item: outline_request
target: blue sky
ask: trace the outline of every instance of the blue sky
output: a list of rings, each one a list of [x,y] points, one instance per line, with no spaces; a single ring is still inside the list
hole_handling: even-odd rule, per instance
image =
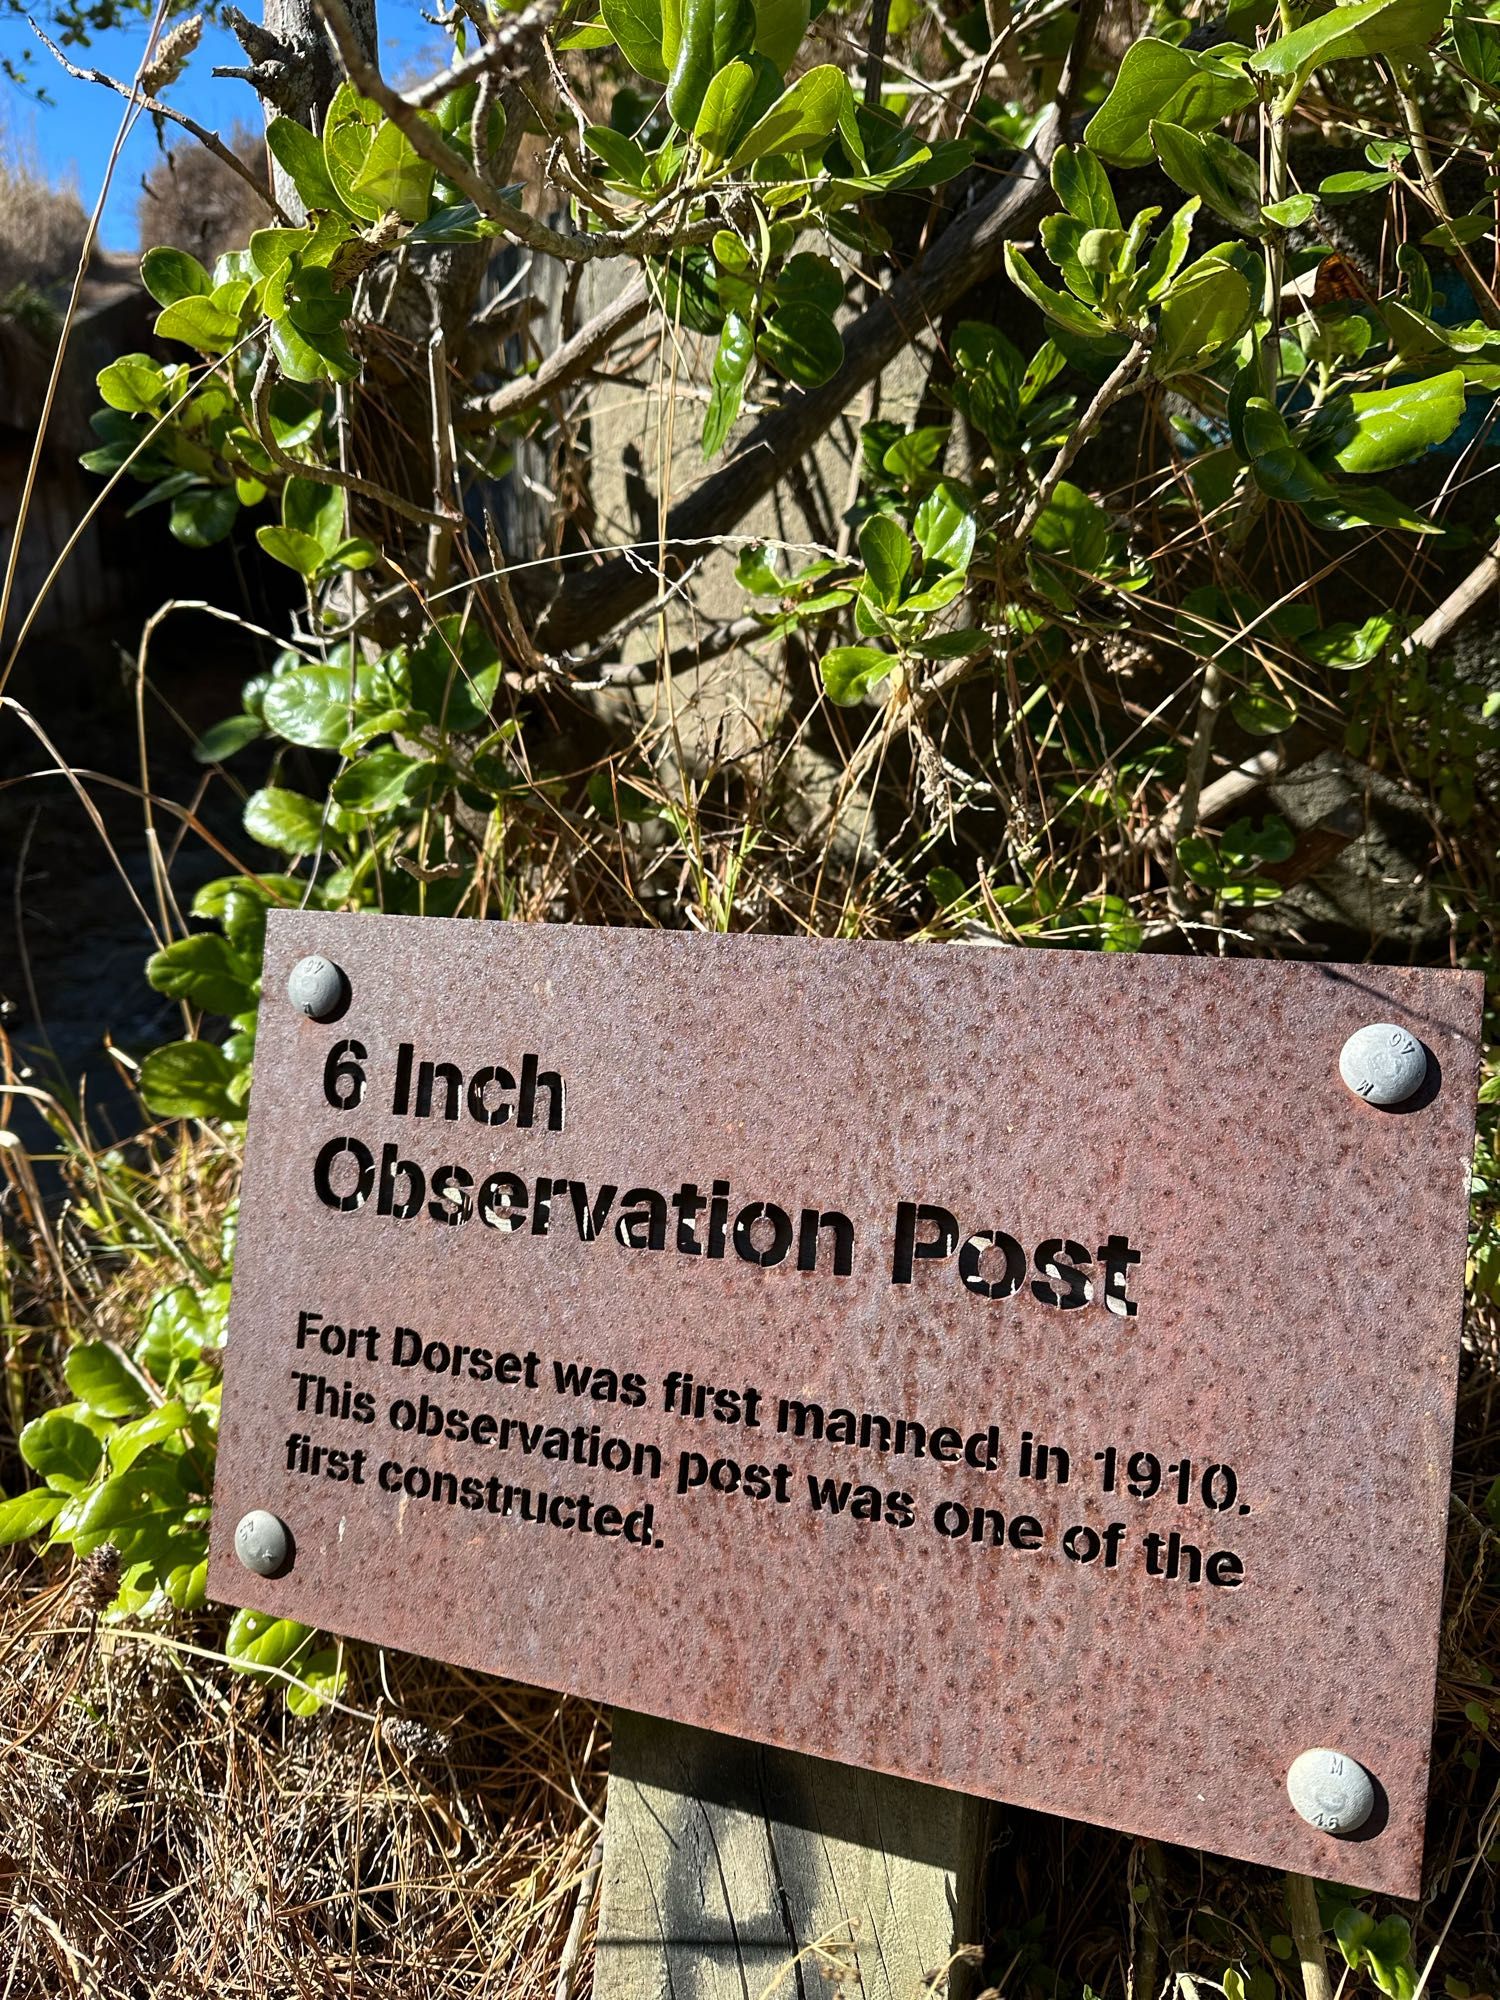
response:
[[[96,85],[80,83],[61,71],[21,17],[0,14],[0,57],[17,64],[29,54],[28,75],[53,101],[40,105],[0,78],[0,136],[9,151],[18,148],[53,180],[74,186],[86,208],[93,207],[126,102],[123,98]],[[213,65],[244,61],[237,44],[227,31],[206,22],[203,41],[180,81],[167,93],[167,100],[206,126],[226,134],[236,121],[255,127],[260,123],[259,103],[247,83],[211,76]],[[137,248],[136,208],[140,182],[156,156],[156,139],[151,119],[140,118],[117,166],[101,231],[105,248],[129,252]],[[435,44],[435,32],[421,17],[418,0],[381,0],[382,58],[387,72],[398,77]],[[88,50],[67,49],[69,59],[128,81],[135,72],[146,37],[146,21],[98,35]],[[259,0],[242,0],[246,13],[259,15]],[[37,7],[37,19],[47,27],[46,7]],[[173,142],[193,143],[178,130]]]

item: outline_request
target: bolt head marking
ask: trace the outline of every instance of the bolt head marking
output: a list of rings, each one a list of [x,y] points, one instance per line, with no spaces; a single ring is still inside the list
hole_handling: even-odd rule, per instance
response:
[[[1287,1789],[1293,1807],[1308,1824],[1334,1836],[1347,1836],[1359,1830],[1368,1820],[1375,1806],[1375,1788],[1369,1773],[1350,1756],[1333,1750],[1318,1748],[1304,1751],[1292,1763],[1287,1774]]]
[[[257,1509],[247,1513],[237,1524],[234,1539],[235,1554],[244,1567],[260,1576],[274,1576],[286,1567],[291,1551],[291,1537],[284,1523],[269,1511]]]
[[[1406,1101],[1421,1088],[1427,1073],[1427,1055],[1420,1041],[1405,1028],[1393,1023],[1374,1023],[1358,1030],[1345,1042],[1339,1058],[1340,1076],[1348,1088],[1373,1106],[1390,1107]]]
[[[318,954],[302,958],[293,968],[287,982],[287,993],[292,1005],[307,1018],[322,1021],[333,1018],[341,1009],[345,994],[345,979],[340,969],[329,960]]]

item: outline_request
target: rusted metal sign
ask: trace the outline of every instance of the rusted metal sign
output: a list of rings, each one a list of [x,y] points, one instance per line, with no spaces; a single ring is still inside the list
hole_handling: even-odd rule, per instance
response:
[[[1419,1888],[1481,1003],[1478,977],[1429,971],[700,936],[302,913],[271,917],[226,1371],[210,1587],[226,1601],[665,1717],[1402,1895]],[[1376,1022],[1425,1052],[1426,1080],[1399,1104],[1359,1067],[1349,1038]],[[1314,1759],[1294,1809],[1287,1772],[1310,1749],[1371,1774],[1375,1807],[1358,1831]]]

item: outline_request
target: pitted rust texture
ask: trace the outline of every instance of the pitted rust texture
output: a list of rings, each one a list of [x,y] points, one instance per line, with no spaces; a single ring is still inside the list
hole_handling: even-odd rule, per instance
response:
[[[285,913],[270,921],[226,1374],[209,1588],[217,1598],[605,1702],[1260,1862],[1410,1896],[1419,1890],[1482,991],[1478,977],[1436,971],[821,942]],[[587,1243],[559,1204],[548,1237],[325,1208],[311,1188],[317,1150],[344,1132],[423,1164],[663,1189],[729,1179],[734,1200],[843,1210],[856,1230],[852,1275],[623,1249],[609,1232]],[[918,1264],[910,1287],[890,1284],[891,1219],[901,1199],[945,1205],[970,1229],[1098,1244],[1117,1231],[1142,1253],[1127,1278],[1136,1316],[972,1296],[950,1260]],[[647,1407],[571,1407],[552,1394],[296,1353],[298,1312],[645,1374]],[[532,1052],[568,1080],[565,1132],[390,1114],[399,1042],[469,1073]],[[425,1393],[440,1403],[661,1444],[658,1485],[391,1429],[387,1407]],[[379,1490],[383,1459],[654,1508],[660,1545],[647,1548]],[[998,1473],[777,1435],[780,1396],[1001,1432]],[[1313,1745],[1343,1750],[1376,1776],[1382,1801],[1364,1837],[1339,1843],[1300,1821],[1284,1790],[1291,1759]],[[1098,1451],[1133,1451],[1234,1466],[1248,1515],[1100,1493]],[[1371,1019],[1408,1025],[1434,1058],[1424,1092],[1392,1112],[1359,1103],[1337,1074],[1342,1043]],[[673,1487],[679,1450],[793,1467],[790,1504]],[[765,1392],[761,1430],[664,1415],[661,1380],[672,1369]],[[1217,1588],[1145,1575],[1138,1537],[1172,1530],[1243,1558],[1243,1584]],[[806,1504],[806,1473],[912,1493],[914,1526],[826,1519]],[[1047,1543],[1034,1552],[938,1536],[931,1515],[942,1498],[1042,1520]],[[348,1011],[330,1025],[299,1018],[283,996],[290,968],[311,952],[330,957],[349,977]],[[235,1521],[266,1507],[292,1528],[296,1561],[280,1578],[255,1579],[233,1559]],[[374,1392],[368,1426],[296,1414],[295,1368]],[[287,1438],[295,1432],[370,1455],[364,1486],[288,1471]],[[329,1049],[349,1036],[365,1045],[370,1086],[358,1110],[331,1109],[321,1089]],[[1080,1566],[1059,1553],[1063,1528],[1125,1520],[1130,1560]],[[1067,1486],[1019,1479],[1012,1456],[1025,1429],[1073,1454]]]

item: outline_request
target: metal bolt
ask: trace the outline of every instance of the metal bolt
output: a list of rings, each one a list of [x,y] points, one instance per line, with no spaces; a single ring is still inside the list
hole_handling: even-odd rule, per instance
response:
[[[1336,1836],[1350,1835],[1366,1824],[1375,1806],[1375,1786],[1368,1772],[1357,1762],[1341,1752],[1321,1748],[1305,1750],[1292,1762],[1287,1775],[1287,1790],[1296,1812],[1312,1826]]]
[[[312,955],[302,959],[294,966],[287,982],[288,997],[295,1008],[309,1019],[324,1021],[332,1018],[342,1009],[346,991],[345,976],[338,967],[322,956]]]
[[[287,1564],[292,1548],[290,1532],[279,1518],[267,1511],[258,1509],[248,1513],[240,1520],[235,1531],[234,1546],[237,1558],[248,1569],[261,1576],[276,1576]]]
[[[1386,1107],[1404,1102],[1421,1088],[1427,1073],[1427,1057],[1423,1046],[1407,1029],[1392,1023],[1375,1023],[1362,1028],[1349,1037],[1340,1053],[1339,1066],[1341,1078],[1350,1090],[1372,1105]]]

